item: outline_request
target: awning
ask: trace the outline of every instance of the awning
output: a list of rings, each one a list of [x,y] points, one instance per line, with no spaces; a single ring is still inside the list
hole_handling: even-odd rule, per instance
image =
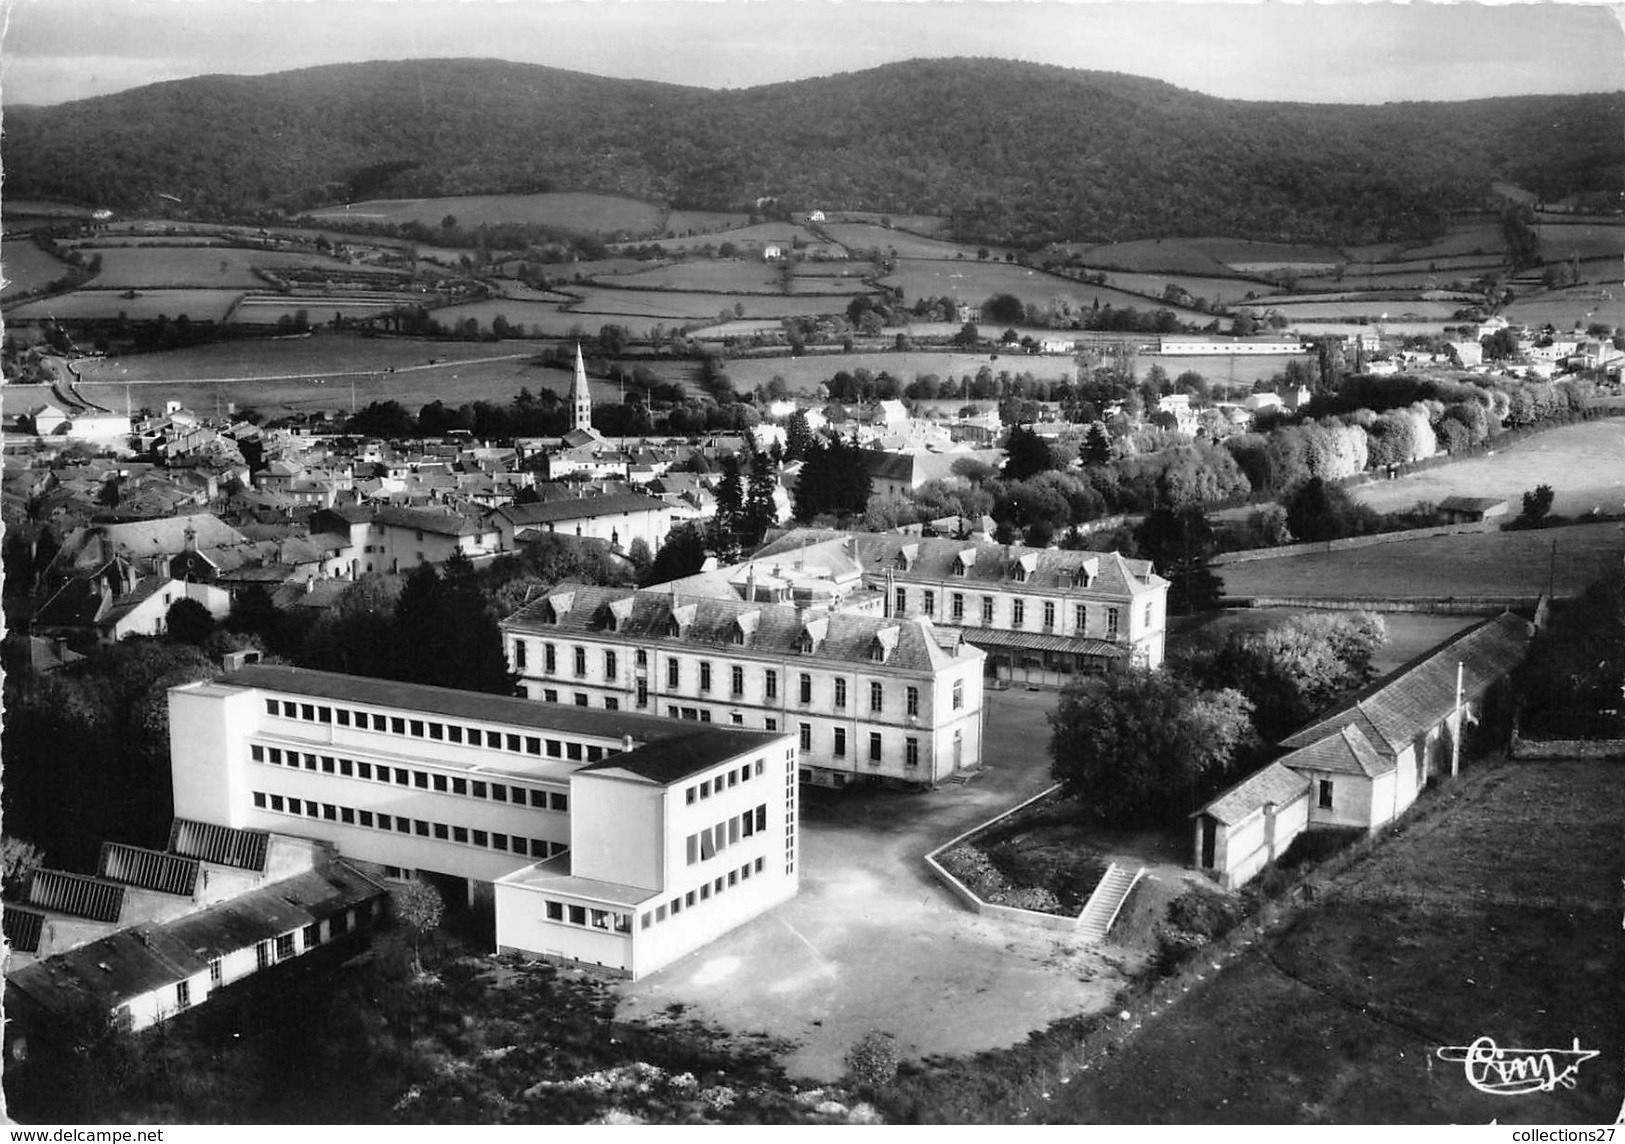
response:
[[[1067,637],[1049,633],[966,627],[962,629],[966,641],[985,650],[993,649],[1044,652],[1059,652],[1099,658],[1120,658],[1126,656],[1130,650],[1127,644],[1085,637]]]

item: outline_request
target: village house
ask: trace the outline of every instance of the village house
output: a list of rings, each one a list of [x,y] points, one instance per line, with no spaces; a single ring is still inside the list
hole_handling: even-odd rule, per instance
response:
[[[627,551],[635,540],[643,540],[653,554],[663,544],[672,527],[673,506],[662,499],[641,493],[623,493],[595,496],[581,495],[551,499],[533,503],[504,505],[495,510],[489,518],[501,551],[520,549],[529,538],[552,533],[603,540],[619,551]]]
[[[282,667],[249,666],[216,679],[170,690],[172,776],[177,816],[223,828],[293,834],[333,846],[344,861],[385,882],[419,876],[464,894],[472,907],[494,911],[497,948],[642,977],[795,895],[798,887],[796,753],[792,736],[728,727]]]
[[[1472,627],[1367,688],[1337,710],[1282,740],[1286,754],[1226,791],[1193,815],[1197,867],[1229,889],[1241,885],[1282,855],[1303,830],[1340,827],[1371,833],[1401,816],[1435,775],[1455,774],[1464,723],[1471,724],[1504,701],[1505,681],[1526,653],[1535,625],[1510,612]]]
[[[504,644],[523,693],[544,704],[635,711],[673,719],[796,734],[800,780],[838,787],[872,779],[930,786],[981,761],[982,655],[952,632],[917,618],[888,620],[871,612],[820,610],[749,588],[742,599],[724,584],[694,597],[679,591],[685,581],[644,591],[565,584],[501,622]]]
[[[384,506],[378,507],[356,505],[319,510],[310,519],[311,532],[348,537],[347,547],[333,551],[330,557],[340,569],[347,562],[348,568],[337,573],[352,578],[372,572],[406,573],[423,564],[442,564],[458,552],[472,559],[493,554],[499,549],[498,531],[488,521],[452,512]]]

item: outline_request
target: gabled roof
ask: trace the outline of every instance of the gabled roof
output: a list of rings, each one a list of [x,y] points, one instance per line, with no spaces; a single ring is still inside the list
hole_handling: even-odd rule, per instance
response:
[[[670,511],[670,505],[666,501],[639,493],[626,493],[601,496],[559,498],[536,503],[502,506],[493,511],[518,528],[542,523],[594,518],[601,516],[650,511]]]
[[[1535,625],[1509,611],[1462,632],[1439,648],[1421,655],[1383,679],[1372,684],[1338,710],[1283,739],[1281,746],[1295,748],[1305,747],[1349,725],[1358,725],[1373,748],[1386,755],[1398,755],[1418,734],[1442,723],[1456,704],[1457,666],[1461,666],[1463,700],[1475,700],[1523,660]]]
[[[1396,765],[1393,755],[1380,755],[1359,723],[1349,723],[1335,733],[1321,738],[1282,757],[1277,762],[1296,771],[1307,771],[1351,774],[1374,778],[1394,770]]]
[[[1311,780],[1274,761],[1223,792],[1195,814],[1209,816],[1228,826],[1236,825],[1262,810],[1267,803],[1284,806],[1307,794],[1311,787]]]

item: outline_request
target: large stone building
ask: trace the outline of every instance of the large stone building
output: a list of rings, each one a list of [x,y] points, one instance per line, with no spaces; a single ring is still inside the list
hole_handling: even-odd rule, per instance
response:
[[[778,570],[793,578],[827,572],[831,582],[882,592],[884,614],[894,620],[918,617],[962,631],[964,638],[987,653],[989,671],[995,678],[1025,684],[1060,685],[1076,673],[1105,671],[1128,662],[1157,668],[1164,658],[1168,582],[1155,574],[1150,563],[1105,552],[1041,549],[896,534],[846,533],[805,529],[792,532],[763,548],[745,565],[729,571],[734,581]]]
[[[752,583],[744,596],[729,595],[726,584],[703,595],[684,594],[681,581],[661,589],[641,590],[565,585],[501,622],[510,664],[529,698],[568,707],[603,708],[794,734],[802,780],[839,787],[864,778],[930,785],[981,761],[983,655],[951,628],[938,627],[920,616],[889,618],[859,608],[820,609],[773,601],[779,590]]]
[[[797,893],[796,751],[793,736],[687,722],[283,667],[253,666],[169,692],[175,814],[197,822],[308,837],[332,845],[343,858],[390,880],[425,874],[438,881],[461,880],[472,906],[494,908],[498,946],[593,965],[634,977],[653,971]]]

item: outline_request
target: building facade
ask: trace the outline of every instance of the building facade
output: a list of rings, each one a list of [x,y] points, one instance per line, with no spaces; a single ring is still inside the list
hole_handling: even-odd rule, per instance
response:
[[[760,567],[797,561],[807,565],[856,562],[864,586],[884,594],[885,614],[894,619],[919,617],[963,631],[964,639],[986,651],[988,672],[996,678],[1017,683],[1059,686],[1078,673],[1107,671],[1126,662],[1157,668],[1164,660],[1168,582],[1155,574],[1149,562],[1128,559],[1114,553],[1031,548],[897,534],[839,533],[799,529],[763,548],[750,562]]]
[[[470,903],[494,902],[499,945],[636,975],[648,972],[796,893],[795,867],[796,805],[783,780],[795,753],[793,738],[642,716],[282,667],[255,666],[170,691],[172,778],[177,816],[239,829],[272,830],[327,842],[348,860],[376,867],[385,878],[407,878],[419,871],[464,880]],[[750,845],[730,852],[752,866],[751,876],[706,858],[703,870],[672,856],[695,815],[684,796],[691,785],[709,809],[750,801]],[[672,892],[686,893],[700,873],[721,878],[735,893],[727,910],[709,910],[646,938],[638,935],[645,912],[653,931],[660,903]],[[737,838],[742,827],[731,812],[708,836]]]
[[[799,751],[801,780],[835,787],[870,778],[927,785],[981,761],[983,655],[951,631],[916,616],[889,620],[873,613],[817,610],[747,598],[568,585],[505,619],[501,625],[509,662],[529,698],[550,704],[624,711],[792,734]]]

